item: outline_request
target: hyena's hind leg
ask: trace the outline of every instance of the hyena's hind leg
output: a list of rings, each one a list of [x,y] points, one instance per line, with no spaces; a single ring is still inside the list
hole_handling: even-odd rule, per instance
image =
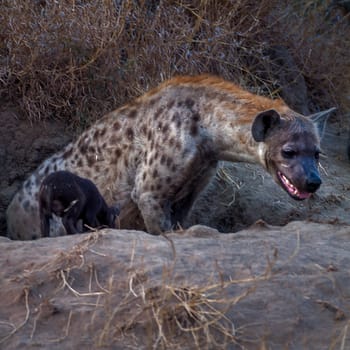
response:
[[[41,237],[40,224],[40,218],[38,201],[33,200],[32,196],[22,189],[17,192],[8,207],[6,211],[7,231],[7,237],[14,240],[29,240],[36,239]]]

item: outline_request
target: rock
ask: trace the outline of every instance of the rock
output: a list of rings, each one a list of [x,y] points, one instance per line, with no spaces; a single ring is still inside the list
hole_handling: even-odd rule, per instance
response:
[[[184,231],[169,234],[176,251],[174,260],[170,241],[161,236],[153,236],[140,231],[104,230],[88,234],[76,235],[22,242],[0,239],[1,286],[0,295],[0,348],[5,349],[64,349],[93,348],[118,349],[139,348],[193,349],[197,348],[302,349],[346,348],[350,347],[350,338],[346,332],[350,307],[349,291],[350,287],[350,225],[320,224],[297,220],[284,227],[269,226],[261,222],[237,233],[223,234],[204,226],[196,226]]]

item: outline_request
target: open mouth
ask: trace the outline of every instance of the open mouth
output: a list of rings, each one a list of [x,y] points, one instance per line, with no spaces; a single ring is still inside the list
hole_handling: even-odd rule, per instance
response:
[[[283,187],[292,198],[299,200],[303,200],[309,198],[311,195],[311,193],[298,190],[284,174],[279,171],[277,171],[277,174],[280,181]]]

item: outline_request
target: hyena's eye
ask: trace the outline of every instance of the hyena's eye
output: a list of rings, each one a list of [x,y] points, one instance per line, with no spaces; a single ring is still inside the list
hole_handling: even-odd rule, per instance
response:
[[[287,159],[290,159],[296,156],[296,151],[295,151],[292,149],[283,149],[281,152],[283,157]]]

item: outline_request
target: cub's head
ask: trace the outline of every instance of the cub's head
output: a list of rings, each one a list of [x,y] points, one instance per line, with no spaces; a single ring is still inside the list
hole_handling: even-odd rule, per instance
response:
[[[276,110],[268,110],[260,113],[256,116],[252,126],[252,134],[255,141],[260,143],[259,148],[261,161],[278,184],[293,198],[297,200],[302,200],[310,197],[312,193],[316,192],[322,183],[319,172],[320,136],[323,132],[326,120],[328,116],[334,109],[335,108],[307,117],[294,113],[285,117],[280,115]]]

